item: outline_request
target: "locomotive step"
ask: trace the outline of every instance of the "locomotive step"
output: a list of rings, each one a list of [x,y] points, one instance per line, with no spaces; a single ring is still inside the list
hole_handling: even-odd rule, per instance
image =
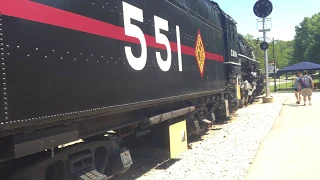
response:
[[[87,169],[81,171],[74,175],[71,179],[74,180],[106,180],[110,178],[111,177],[107,177],[107,176],[100,173],[95,169],[91,168]]]

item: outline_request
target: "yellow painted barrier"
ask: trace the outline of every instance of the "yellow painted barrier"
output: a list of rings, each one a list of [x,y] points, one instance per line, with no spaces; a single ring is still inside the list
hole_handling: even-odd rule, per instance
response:
[[[241,93],[240,88],[241,88],[239,84],[237,90],[237,95],[238,99],[241,99]]]
[[[176,122],[174,123],[169,125],[169,132],[170,150],[170,158],[174,158],[178,156],[181,153],[187,150],[188,149],[187,138],[186,120],[181,120],[183,121]]]

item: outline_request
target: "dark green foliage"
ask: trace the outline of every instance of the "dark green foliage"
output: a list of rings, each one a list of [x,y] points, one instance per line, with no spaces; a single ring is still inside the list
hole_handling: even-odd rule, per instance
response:
[[[295,28],[296,34],[294,40],[294,48],[293,57],[292,61],[288,62],[291,64],[297,63],[303,61],[307,61],[320,64],[320,13],[318,13],[309,18],[310,17],[305,17],[301,23],[297,26]]]
[[[277,62],[277,68],[281,69],[281,68],[285,67],[289,64],[288,63],[292,61],[293,53],[294,49],[293,48],[294,43],[293,41],[289,41],[275,40],[274,47],[275,54],[275,58]],[[253,35],[248,34],[242,37],[244,37],[244,38],[252,48],[255,56],[255,59],[259,61],[260,63],[260,68],[264,68],[264,53],[260,48],[260,43],[263,41],[257,41],[257,39],[253,37]],[[269,45],[268,52],[268,56],[269,62],[273,61],[273,45],[272,41],[268,40]]]

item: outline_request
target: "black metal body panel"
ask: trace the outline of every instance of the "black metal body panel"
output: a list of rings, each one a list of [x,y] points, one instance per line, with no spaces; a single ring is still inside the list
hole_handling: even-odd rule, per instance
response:
[[[224,52],[225,62],[236,63],[240,65],[239,59],[237,56],[238,52],[239,54],[238,36],[236,23],[234,19],[227,14],[221,9],[217,3],[212,1],[211,3],[216,7],[217,7],[220,13],[221,23],[224,35],[223,37],[224,41]]]
[[[224,48],[222,39],[223,33],[219,24],[210,23],[210,17],[206,20],[189,14],[186,4],[179,7],[177,1],[153,0],[125,1],[143,10],[144,23],[131,20],[141,28],[145,35],[155,36],[153,18],[154,14],[169,21],[169,32],[161,31],[172,42],[177,43],[175,25],[180,25],[181,39],[181,45],[190,47],[188,52],[185,47],[182,54],[182,72],[178,68],[178,54],[172,51],[172,64],[170,69],[165,72],[160,69],[156,59],[156,51],[161,52],[162,58],[166,58],[166,50],[148,46],[147,51],[147,64],[141,71],[135,71],[129,65],[124,50],[124,46],[131,46],[136,56],[140,55],[140,44],[101,36],[57,26],[33,21],[4,14],[1,19],[3,39],[0,40],[4,47],[1,57],[5,67],[2,77],[6,77],[1,88],[6,96],[2,98],[1,108],[0,131],[13,128],[26,126],[35,123],[42,123],[53,120],[59,120],[78,115],[85,116],[110,111],[114,108],[125,107],[122,111],[126,111],[136,104],[145,105],[151,102],[155,105],[159,101],[174,99],[178,100],[193,95],[213,92],[223,91],[225,83],[225,70],[223,61],[219,61],[207,58],[205,62],[203,77],[201,76],[195,55],[190,55],[190,51],[195,47],[198,30],[200,31],[206,53],[216,54],[222,56]],[[123,28],[122,1],[112,0],[95,1],[77,0],[38,0],[27,2],[55,9],[59,9],[84,16]],[[38,12],[34,9],[28,9],[34,13]],[[50,14],[46,16],[58,16]],[[15,3],[23,2],[19,0]]]

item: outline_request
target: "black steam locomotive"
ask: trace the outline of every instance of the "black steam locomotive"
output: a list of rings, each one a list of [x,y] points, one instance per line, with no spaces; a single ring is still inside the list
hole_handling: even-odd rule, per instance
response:
[[[79,179],[83,173],[95,173],[104,176],[119,173],[130,167],[131,161],[127,149],[118,146],[118,139],[134,136],[137,132],[178,116],[186,116],[189,135],[198,132],[205,119],[212,122],[219,116],[227,116],[229,112],[240,106],[242,97],[255,96],[256,92],[252,93],[256,83],[259,63],[254,60],[250,48],[237,32],[236,22],[220,8],[216,2],[205,0],[94,0],[0,0],[0,21],[1,61],[2,65],[0,102],[0,177],[31,179]],[[240,89],[242,82],[248,82],[252,87]],[[112,135],[106,136],[107,131],[113,131]],[[111,164],[112,168],[106,168],[105,163]],[[69,144],[80,140],[82,142]]]

